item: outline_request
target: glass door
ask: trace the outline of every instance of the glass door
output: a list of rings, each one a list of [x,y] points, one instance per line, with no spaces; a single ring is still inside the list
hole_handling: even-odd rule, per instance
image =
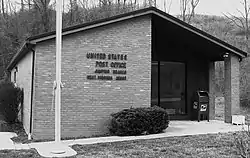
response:
[[[162,61],[158,62],[153,62],[152,65],[152,92],[151,90],[152,96],[152,101],[151,101],[153,105],[157,105],[167,110],[169,114],[186,114],[185,95],[185,65],[184,63],[172,62],[167,62]]]

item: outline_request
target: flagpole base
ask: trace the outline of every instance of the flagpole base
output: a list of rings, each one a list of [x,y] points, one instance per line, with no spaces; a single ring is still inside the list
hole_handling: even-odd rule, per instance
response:
[[[31,140],[32,139],[31,134],[32,133],[28,133],[28,140]]]
[[[57,154],[58,155],[66,153],[65,146],[63,144],[59,143],[55,143],[52,147],[52,148],[50,152],[52,154]]]
[[[60,142],[55,142],[51,143],[52,142],[48,143],[40,144],[40,145],[35,147],[37,151],[41,156],[46,157],[67,157],[74,156],[78,153],[70,147]]]

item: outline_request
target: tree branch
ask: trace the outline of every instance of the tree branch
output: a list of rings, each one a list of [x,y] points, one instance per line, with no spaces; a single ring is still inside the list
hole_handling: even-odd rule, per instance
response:
[[[245,27],[243,19],[240,19],[240,18],[229,13],[228,14],[232,17],[230,17],[225,14],[224,15],[227,19],[234,23],[234,24],[240,28],[245,30]],[[240,26],[237,22],[237,19],[241,24]]]
[[[237,10],[245,20],[246,16],[242,13],[242,10],[241,12],[238,8]]]

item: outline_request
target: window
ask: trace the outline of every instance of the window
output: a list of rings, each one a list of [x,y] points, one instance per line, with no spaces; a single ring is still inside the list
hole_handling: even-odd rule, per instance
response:
[[[151,85],[151,105],[157,105],[165,109],[170,113],[168,114],[186,114],[187,109],[186,108],[186,100],[185,93],[186,89],[185,80],[186,80],[185,73],[185,63],[176,62],[154,61],[152,62]]]

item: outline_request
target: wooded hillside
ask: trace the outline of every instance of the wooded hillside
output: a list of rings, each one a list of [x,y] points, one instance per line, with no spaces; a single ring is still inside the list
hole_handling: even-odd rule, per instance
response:
[[[240,29],[227,18],[223,17],[215,16],[201,15],[197,15],[192,19],[191,24],[194,26],[206,32],[207,32],[216,37],[227,42],[232,45],[238,48],[246,51],[245,40],[244,34],[243,34],[241,29]],[[241,100],[241,104],[242,106],[246,106],[250,101],[250,61],[249,57],[242,59],[240,70],[241,76],[240,80]],[[223,96],[224,86],[224,62],[216,62],[216,85],[217,95],[219,96]]]

